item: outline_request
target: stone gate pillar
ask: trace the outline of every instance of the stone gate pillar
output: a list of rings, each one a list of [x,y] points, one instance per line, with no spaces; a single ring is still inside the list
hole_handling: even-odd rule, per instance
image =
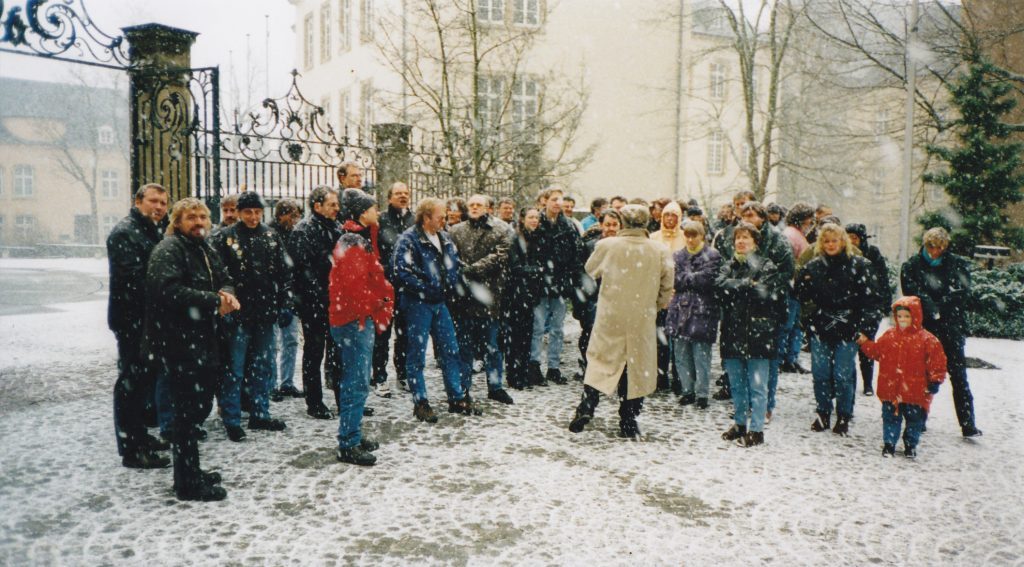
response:
[[[375,156],[375,164],[377,175],[377,194],[378,206],[382,211],[386,210],[386,199],[388,190],[393,183],[399,181],[408,184],[410,168],[410,144],[411,126],[398,123],[382,123],[373,125],[373,136],[376,142],[377,152]]]
[[[172,202],[192,195],[192,102],[188,87],[191,64],[190,51],[198,33],[157,24],[145,24],[122,29],[129,43],[131,127],[131,193],[145,183],[159,183],[169,191]]]

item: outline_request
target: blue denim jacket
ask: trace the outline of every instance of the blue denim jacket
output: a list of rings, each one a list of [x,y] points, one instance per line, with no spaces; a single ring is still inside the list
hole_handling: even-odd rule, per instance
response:
[[[402,233],[396,244],[393,259],[393,269],[394,283],[402,301],[415,300],[432,304],[440,303],[458,294],[464,293],[464,288],[461,282],[460,262],[457,250],[446,232],[438,232],[443,253],[429,241],[424,231],[418,226],[413,226]]]

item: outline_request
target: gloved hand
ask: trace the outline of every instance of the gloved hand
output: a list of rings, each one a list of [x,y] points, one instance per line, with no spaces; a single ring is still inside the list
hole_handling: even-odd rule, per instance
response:
[[[277,320],[277,325],[281,328],[285,328],[289,326],[292,322],[294,317],[294,313],[289,309],[280,309]]]
[[[940,383],[936,382],[929,382],[927,388],[928,393],[933,394],[933,395],[939,393]]]

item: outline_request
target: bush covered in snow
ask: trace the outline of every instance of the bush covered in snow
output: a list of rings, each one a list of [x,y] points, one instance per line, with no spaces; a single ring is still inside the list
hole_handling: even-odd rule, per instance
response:
[[[971,304],[968,308],[968,317],[972,336],[1017,339],[1024,339],[1024,264],[1016,264],[1004,269],[975,269],[972,274],[972,285]]]

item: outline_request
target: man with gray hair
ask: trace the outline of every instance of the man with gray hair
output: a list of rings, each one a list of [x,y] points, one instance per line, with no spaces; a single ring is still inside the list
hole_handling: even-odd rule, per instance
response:
[[[514,233],[508,225],[492,217],[487,211],[488,197],[477,193],[468,199],[468,220],[450,228],[449,233],[462,261],[462,272],[468,287],[465,293],[454,298],[450,304],[459,345],[462,385],[468,396],[471,388],[474,359],[484,358],[489,399],[510,405],[514,401],[502,387],[503,358],[499,343],[500,317],[509,250]]]
[[[970,294],[970,265],[968,260],[948,252],[950,237],[945,229],[937,227],[924,232],[922,249],[903,264],[900,277],[903,294],[919,297],[924,311],[924,328],[940,340],[947,359],[947,368],[953,392],[954,405],[963,437],[967,438],[979,436],[983,433],[976,427],[972,392],[968,382],[964,349],[967,332],[966,307]]]
[[[647,207],[639,205],[626,205],[620,211],[624,227],[616,237],[599,241],[584,268],[591,277],[601,282],[598,298],[596,319],[588,347],[583,397],[569,426],[570,432],[579,433],[593,417],[600,393],[619,396],[620,437],[635,438],[640,434],[636,419],[642,407],[643,398],[655,390],[657,383],[657,341],[656,322],[658,310],[666,308],[672,295],[674,269],[670,253],[665,246],[648,238],[646,228],[650,219]]]

